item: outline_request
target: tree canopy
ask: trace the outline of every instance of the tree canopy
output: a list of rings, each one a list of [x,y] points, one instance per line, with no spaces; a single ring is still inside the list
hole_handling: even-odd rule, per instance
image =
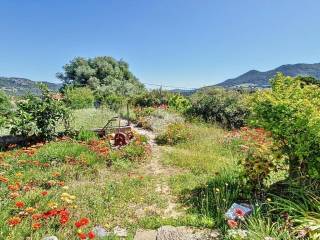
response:
[[[63,66],[64,72],[62,73],[57,73],[57,77],[62,80],[65,86],[82,87],[89,87],[94,90],[113,93],[116,92],[120,95],[125,96],[130,96],[138,93],[144,90],[144,86],[129,70],[129,64],[122,60],[118,61],[111,57],[105,56],[101,56],[99,57],[89,58],[77,57],[72,60]]]

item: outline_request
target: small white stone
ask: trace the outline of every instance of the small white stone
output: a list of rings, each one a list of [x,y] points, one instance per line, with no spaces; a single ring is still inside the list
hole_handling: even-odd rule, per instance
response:
[[[116,226],[113,230],[114,235],[120,237],[127,237],[128,234],[126,229],[124,229],[118,226]]]
[[[41,240],[57,240],[59,239],[55,236],[47,236],[49,237],[45,237]]]

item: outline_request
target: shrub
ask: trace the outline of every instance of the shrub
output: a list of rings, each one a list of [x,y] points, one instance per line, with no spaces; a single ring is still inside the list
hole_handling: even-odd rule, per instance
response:
[[[171,95],[172,95],[170,92],[161,90],[151,90],[153,91],[145,92],[137,96],[133,99],[133,103],[135,106],[146,107],[155,107],[163,105],[168,105],[168,100]]]
[[[120,96],[114,93],[112,93],[108,91],[97,90],[95,93],[95,97],[97,102],[100,106],[102,106],[106,107],[115,111],[119,111],[122,106],[123,106],[125,98],[123,97],[125,96]]]
[[[62,101],[54,100],[51,95],[46,85],[40,85],[40,89],[42,92],[41,98],[33,95],[29,95],[22,100],[17,103],[17,109],[14,113],[14,116],[10,123],[12,126],[11,130],[11,134],[20,134],[26,136],[31,135],[35,135],[41,138],[46,139],[50,139],[54,136],[57,125],[60,120],[67,120],[69,115],[68,109],[67,109]]]
[[[156,137],[156,141],[158,144],[176,145],[176,144],[185,142],[191,138],[190,132],[188,131],[188,127],[186,124],[180,123],[173,123],[169,124],[164,132],[160,134]]]
[[[191,104],[189,100],[183,96],[178,94],[174,94],[176,95],[171,96],[168,101],[168,104],[170,108],[181,113],[184,113],[190,108]]]
[[[287,77],[279,73],[271,80],[272,88],[270,91],[260,91],[254,94],[250,99],[252,113],[250,119],[250,124],[253,126],[261,127],[271,132],[273,137],[279,146],[283,154],[287,155],[289,159],[289,173],[291,178],[295,178],[300,177],[304,178],[308,176],[315,177],[320,177],[320,162],[319,158],[320,154],[320,88],[316,85],[302,81],[298,78]]]
[[[65,99],[66,103],[70,108],[75,109],[80,109],[93,107],[94,100],[94,96],[92,91],[88,88],[84,87],[79,87],[81,88],[67,88],[65,91]]]
[[[231,90],[226,90],[219,88],[215,88],[211,89],[207,89],[196,93],[191,97],[191,107],[186,111],[186,115],[190,117],[199,117],[208,122],[216,122],[229,129],[242,127],[244,125],[246,116],[248,115],[248,108],[244,105],[243,101],[244,97],[241,93]]]
[[[264,129],[258,128],[257,129],[244,127],[239,130],[235,130],[228,134],[227,138],[229,143],[227,144],[234,143],[243,154],[244,155],[240,162],[243,168],[244,172],[244,176],[246,179],[248,184],[253,192],[257,194],[261,194],[266,188],[266,182],[270,177],[272,172],[278,171],[284,167],[285,156],[279,153],[278,147],[274,143],[269,132],[266,132]]]
[[[1,127],[5,126],[9,119],[12,112],[12,105],[8,96],[2,91],[0,91],[0,127]]]

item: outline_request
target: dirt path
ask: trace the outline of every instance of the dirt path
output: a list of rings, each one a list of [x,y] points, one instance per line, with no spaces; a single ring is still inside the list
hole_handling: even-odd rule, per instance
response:
[[[161,146],[158,145],[155,141],[156,134],[152,131],[143,129],[132,126],[132,128],[140,134],[148,137],[150,146],[151,146],[152,152],[151,160],[145,165],[140,169],[140,174],[154,177],[156,180],[156,187],[155,191],[163,196],[166,200],[167,204],[166,208],[161,215],[165,218],[176,217],[180,216],[184,214],[183,210],[179,208],[176,197],[171,194],[171,190],[168,183],[170,177],[182,172],[182,170],[171,166],[170,167],[166,166],[161,163],[161,158],[163,150]]]

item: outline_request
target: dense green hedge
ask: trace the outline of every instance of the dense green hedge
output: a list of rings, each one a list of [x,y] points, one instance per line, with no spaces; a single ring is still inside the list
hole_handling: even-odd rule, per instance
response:
[[[245,104],[243,103],[244,95],[236,91],[231,90],[227,90],[220,88],[210,88],[198,92],[191,96],[191,105],[186,112],[186,115],[190,117],[199,117],[208,122],[216,122],[227,128],[238,128],[244,125],[246,116],[247,116],[249,111]]]

